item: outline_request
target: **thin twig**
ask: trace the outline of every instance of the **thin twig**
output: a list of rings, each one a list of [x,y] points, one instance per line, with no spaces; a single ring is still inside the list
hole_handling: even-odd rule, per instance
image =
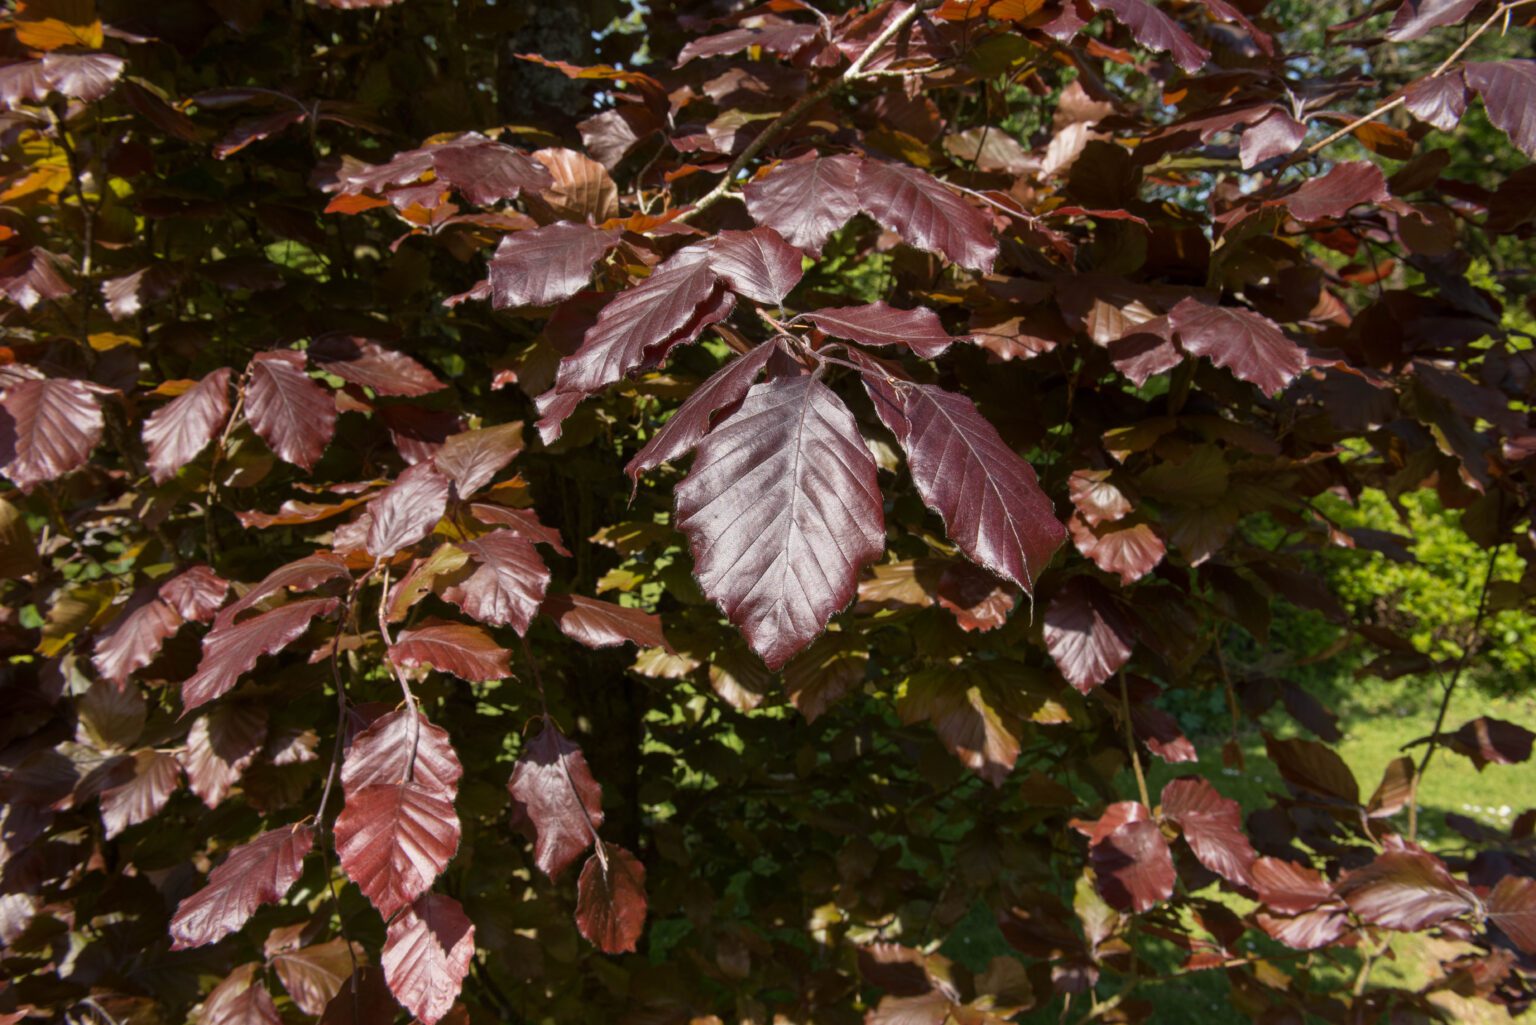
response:
[[[1147,784],[1135,739],[1132,723],[1127,680],[1122,670],[1119,674],[1121,687],[1120,691],[1124,738],[1131,761],[1142,804],[1150,810],[1152,805]]]
[[[845,85],[866,78],[873,77],[873,73],[865,70],[866,66],[886,44],[927,10],[938,5],[941,0],[920,0],[897,16],[865,49],[844,73],[804,96],[766,126],[731,163],[718,183],[676,220],[687,221],[724,197],[743,170],[766,146],[799,120],[806,112]]]
[[[1422,778],[1437,748],[1454,692],[1480,640],[1481,627],[1487,612],[1489,591],[1496,567],[1497,558],[1502,548],[1502,543],[1494,545],[1490,552],[1474,620],[1468,640],[1448,682],[1444,686],[1443,694],[1425,752],[1410,782],[1408,835],[1411,840],[1416,838],[1418,819],[1418,793]]]
[[[420,716],[416,700],[407,678],[389,653],[393,645],[389,632],[386,617],[390,583],[390,567],[379,558],[369,575],[383,567],[382,585],[377,616],[379,629],[385,647],[386,659],[401,688],[405,705],[409,714],[410,726],[409,756],[406,762],[407,781],[413,778],[414,766],[419,742],[420,728]]]

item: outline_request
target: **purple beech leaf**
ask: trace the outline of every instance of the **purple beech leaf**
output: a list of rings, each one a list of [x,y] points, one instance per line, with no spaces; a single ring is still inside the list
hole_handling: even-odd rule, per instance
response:
[[[776,230],[789,244],[818,256],[827,240],[859,211],[860,203],[857,191],[860,157],[840,155],[829,157],[799,159],[782,163],[764,177],[745,185],[742,191],[749,213],[756,222]]]
[[[1485,902],[1488,921],[1495,925],[1522,951],[1528,954],[1536,953],[1536,879],[1509,875],[1499,880]]]
[[[1240,144],[1240,158],[1243,169],[1251,169],[1275,157],[1286,156],[1297,150],[1308,133],[1305,124],[1296,120],[1291,114],[1279,107],[1274,107],[1261,118],[1248,124],[1242,134]]]
[[[212,147],[212,155],[219,160],[225,160],[252,144],[278,134],[295,125],[305,123],[310,115],[304,109],[287,109],[245,119],[239,122]]]
[[[442,591],[442,597],[460,607],[464,612],[480,622],[495,626],[511,626],[520,635],[524,635],[543,602],[551,574],[532,543],[510,530],[497,530],[476,539],[460,542],[459,547],[476,565],[472,573]]]
[[[139,590],[119,615],[96,639],[91,662],[101,678],[111,683],[120,691],[124,690],[131,675],[151,663],[158,655],[165,640],[176,633],[184,620],[173,608],[158,596],[157,588],[147,587]]]
[[[671,653],[672,649],[662,630],[661,617],[641,610],[575,594],[549,594],[541,607],[541,613],[553,619],[562,633],[586,647],[597,649],[632,643],[641,648],[660,647]]]
[[[438,470],[451,481],[458,499],[468,499],[481,490],[524,449],[522,421],[517,421],[451,435],[432,457]]]
[[[416,730],[412,730],[410,712],[402,709],[384,713],[354,738],[346,751],[341,772],[342,791],[349,797],[369,787],[408,782],[449,802],[454,800],[463,770],[446,731],[434,725],[418,711]]]
[[[905,165],[869,159],[862,162],[859,169],[857,191],[860,207],[883,227],[898,234],[913,246],[936,253],[961,266],[984,273],[990,271],[998,251],[989,218],[950,191],[944,184],[925,172]]]
[[[864,680],[869,661],[869,653],[857,640],[842,632],[829,632],[823,634],[784,667],[783,678],[786,691],[791,702],[808,722],[813,722]],[[742,658],[751,665],[749,655]]]
[[[699,582],[770,668],[778,669],[820,633],[832,615],[853,599],[861,569],[885,552],[884,517],[875,464],[851,415],[832,391],[813,377],[779,378],[751,387],[738,410],[702,439],[691,473],[676,490],[678,528],[688,537]]]
[[[248,963],[235,969],[210,992],[203,1002],[198,1025],[284,1025],[270,994],[263,983],[255,975],[258,964]]]
[[[603,842],[601,855],[596,852],[589,857],[578,879],[576,921],[582,936],[604,953],[616,954],[634,951],[644,928],[646,913],[645,868],[627,849]]]
[[[181,692],[184,714],[228,692],[244,674],[254,668],[260,656],[276,654],[303,635],[316,617],[330,615],[339,603],[335,598],[315,598],[296,601],[226,627],[217,627],[203,639],[203,654],[196,673],[183,682]]]
[[[1455,732],[1441,737],[1449,748],[1469,758],[1480,772],[1488,764],[1510,765],[1523,763],[1530,758],[1536,735],[1523,726],[1490,717],[1480,717],[1464,724]]]
[[[352,384],[368,388],[380,396],[417,397],[442,390],[448,387],[424,366],[410,356],[388,349],[371,339],[352,335],[333,333],[316,338],[307,351],[307,356],[317,367]]]
[[[378,495],[369,505],[370,520],[366,543],[368,553],[378,559],[389,559],[402,549],[415,544],[430,534],[445,514],[450,491],[450,481],[430,462],[421,462],[404,470],[395,482]]]
[[[55,378],[30,378],[0,392],[0,472],[27,494],[38,484],[52,481],[84,465],[101,437],[104,425],[96,386],[83,381]]]
[[[1075,545],[1082,554],[1092,560],[1104,572],[1119,575],[1122,585],[1128,585],[1150,573],[1166,556],[1166,545],[1148,523],[1106,522],[1095,528],[1087,525],[1081,518],[1074,516],[1069,521],[1068,526]]]
[[[228,386],[232,370],[221,367],[207,375],[191,388],[146,418],[142,434],[149,455],[148,464],[152,480],[158,484],[163,483],[196,458],[222,427],[229,414]]]
[[[1469,912],[1478,907],[1477,899],[1468,888],[1454,879],[1438,857],[1394,837],[1387,841],[1386,850],[1367,866],[1346,873],[1337,885],[1337,893],[1363,921],[1389,929],[1417,931]]]
[[[1168,845],[1157,824],[1148,818],[1123,822],[1090,846],[1090,859],[1099,892],[1112,907],[1122,911],[1144,912],[1172,896],[1177,877]]]
[[[772,227],[759,227],[748,231],[722,231],[711,243],[707,261],[711,270],[727,283],[728,287],[741,296],[766,305],[779,305],[803,276],[801,251],[789,244]]]
[[[941,355],[957,340],[945,331],[936,313],[925,307],[903,310],[891,307],[882,300],[868,305],[820,309],[803,314],[802,319],[809,321],[826,334],[865,345],[907,347],[924,359],[934,359]]]
[[[899,711],[904,723],[930,721],[945,747],[969,769],[995,787],[1001,787],[1017,761],[1021,749],[1017,726],[1000,713],[982,675],[973,668],[947,666],[918,672],[909,677]]]
[[[389,989],[380,968],[359,963],[356,973],[352,973],[336,996],[329,1001],[320,1019],[320,1025],[371,1025],[395,1020],[400,1006]]]
[[[1265,735],[1266,752],[1283,778],[1295,787],[1313,794],[1354,805],[1359,804],[1359,791],[1358,784],[1348,766],[1334,750],[1320,743],[1301,738],[1279,739]]]
[[[792,56],[820,35],[821,29],[817,25],[782,22],[769,24],[759,27],[738,27],[720,33],[692,39],[680,50],[675,67],[680,68],[695,59],[733,55],[753,47],[759,47],[767,52],[786,57]]]
[[[1465,112],[1470,95],[1463,71],[1459,68],[1441,75],[1417,79],[1406,88],[1403,94],[1406,108],[1414,117],[1443,131],[1450,131],[1457,126]]]
[[[546,720],[540,732],[524,745],[507,786],[512,800],[512,824],[534,843],[535,864],[553,881],[592,845],[596,830],[602,825],[601,788],[592,776],[580,747],[563,736],[551,721]]]
[[[434,1025],[452,1010],[475,954],[475,928],[457,901],[445,895],[429,893],[421,896],[389,925],[381,958],[381,965],[390,990],[398,1001],[425,1025]]]
[[[0,292],[27,312],[31,310],[40,302],[62,298],[73,294],[74,289],[60,272],[69,266],[66,260],[39,247],[7,255],[0,263]]]
[[[470,504],[470,512],[480,523],[507,527],[519,536],[536,543],[549,545],[559,554],[570,557],[571,553],[564,545],[559,531],[543,524],[532,509],[516,509],[493,504],[476,502]]]
[[[1260,911],[1255,916],[1256,923],[1272,938],[1293,949],[1302,951],[1319,949],[1331,945],[1348,931],[1349,923],[1347,916],[1339,906],[1328,906],[1293,917],[1276,917]]]
[[[1496,62],[1469,62],[1463,71],[1468,85],[1481,96],[1490,121],[1504,132],[1515,146],[1531,159],[1536,159],[1536,105],[1531,102],[1536,89],[1536,60],[1509,60]]]
[[[1051,502],[1040,488],[1033,468],[1007,445],[969,398],[931,385],[888,385],[871,364],[862,363],[864,381],[879,415],[905,452],[913,481],[926,504],[943,518],[948,536],[969,559],[1033,595],[1035,580],[1064,540],[1067,532],[1056,516]]]
[[[181,765],[174,754],[145,749],[134,753],[134,776],[129,781],[103,791],[100,797],[100,810],[106,838],[112,839],[131,826],[148,821],[160,812],[170,797],[181,786],[182,774]]]
[[[246,415],[253,429],[280,459],[309,471],[319,459],[334,434],[337,413],[335,403],[329,392],[305,374],[305,356],[300,352],[274,351],[257,354],[248,367],[249,379],[246,389]]]
[[[169,927],[175,950],[208,945],[240,930],[261,905],[280,901],[300,875],[304,858],[313,845],[313,826],[302,824],[280,826],[235,849],[209,876],[206,886],[180,903]]]
[[[1209,781],[1196,777],[1186,777],[1169,782],[1162,791],[1161,802],[1163,815],[1180,827],[1186,841],[1202,865],[1231,882],[1246,887],[1254,885],[1249,870],[1257,855],[1242,829],[1243,816],[1241,807],[1236,801],[1223,797]]]
[[[591,279],[594,267],[619,241],[620,232],[569,222],[557,222],[540,228],[503,235],[490,262],[489,273],[492,306],[496,309],[549,306],[567,299],[581,291]]]
[[[1333,888],[1321,874],[1312,868],[1273,857],[1259,857],[1249,865],[1251,884],[1260,902],[1272,910],[1286,914],[1295,914],[1309,911],[1334,899]]]
[[[41,61],[43,74],[51,88],[65,96],[90,102],[101,99],[111,91],[120,77],[126,63],[122,58],[103,52],[69,52],[57,50],[45,54]]]
[[[664,462],[674,460],[691,452],[709,430],[713,416],[720,410],[740,402],[777,348],[777,343],[763,343],[731,361],[698,387],[625,467],[625,471],[636,484],[640,476]]]
[[[1337,164],[1322,177],[1309,179],[1283,200],[1294,218],[1304,222],[1341,218],[1357,205],[1379,203],[1388,199],[1390,194],[1383,174],[1375,164],[1363,161],[1350,161]]]
[[[187,746],[182,755],[182,764],[191,790],[210,808],[217,808],[262,749],[267,736],[268,716],[264,709],[257,707],[223,704],[196,718],[188,734]]]
[[[1257,312],[1237,307],[1211,306],[1186,297],[1169,312],[1169,318],[1183,348],[1191,354],[1205,357],[1218,366],[1228,369],[1238,378],[1258,386],[1267,394],[1275,394],[1287,387],[1306,367],[1306,353],[1270,320]]]
[[[386,920],[425,893],[457,852],[461,834],[460,823],[452,800],[415,782],[369,784],[347,795],[345,804],[334,825],[337,858],[346,873]]]
[[[390,660],[403,668],[426,667],[449,673],[467,681],[478,682],[502,679],[510,675],[509,652],[498,645],[488,633],[481,628],[461,623],[436,623],[401,632],[389,652]]]
[[[453,186],[472,204],[484,207],[503,200],[516,199],[523,190],[536,191],[553,187],[554,180],[544,166],[519,150],[474,133],[467,133],[456,140],[425,148],[439,179]]]
[[[222,604],[231,584],[206,565],[197,565],[188,568],[165,581],[159,588],[158,595],[186,621],[205,622],[213,618]]]
[[[1396,12],[1385,33],[1386,38],[1394,42],[1404,42],[1419,38],[1434,29],[1462,22],[1482,0],[1405,0]]]
[[[359,944],[349,945],[347,939],[337,938],[326,942],[269,954],[271,964],[294,1004],[304,1015],[319,1016],[351,977],[354,959],[361,960],[362,950]]]
[[[1134,643],[1134,631],[1108,590],[1090,577],[1077,576],[1070,579],[1051,599],[1045,611],[1043,633],[1047,649],[1064,677],[1082,693],[1088,693],[1105,682],[1129,660]]]
[[[1153,50],[1170,53],[1175,63],[1184,71],[1191,74],[1200,70],[1210,58],[1210,53],[1195,43],[1174,20],[1147,0],[1088,0],[1089,5],[1096,11],[1110,13],[1127,28],[1139,44]]]
[[[218,612],[214,620],[214,630],[223,630],[233,624],[239,615],[270,596],[285,590],[310,591],[331,580],[350,577],[350,572],[344,560],[334,554],[321,551],[286,564],[273,571],[243,594],[240,598]]]

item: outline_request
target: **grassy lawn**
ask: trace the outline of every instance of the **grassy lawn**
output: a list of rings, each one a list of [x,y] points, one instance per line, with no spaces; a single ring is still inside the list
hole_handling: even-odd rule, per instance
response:
[[[1374,791],[1388,763],[1403,752],[1403,745],[1430,733],[1441,691],[1434,680],[1342,682],[1317,695],[1337,714],[1345,739],[1336,747],[1357,776],[1363,800]],[[1480,773],[1465,757],[1441,749],[1435,756],[1421,787],[1420,840],[1430,848],[1459,846],[1460,838],[1443,823],[1446,813],[1460,813],[1496,829],[1507,830],[1513,817],[1536,803],[1536,773],[1530,765],[1490,766]],[[1224,795],[1237,799],[1247,811],[1268,804],[1268,793],[1285,793],[1284,785],[1266,755],[1262,738],[1256,731],[1242,738],[1247,768],[1240,770],[1224,767],[1220,752],[1222,737],[1197,740],[1202,756],[1199,766],[1151,763],[1147,780],[1154,796],[1169,779],[1195,771],[1208,777]],[[1251,1019],[1231,1006],[1231,991],[1222,972],[1212,970],[1147,985],[1138,994],[1155,1005],[1154,1022],[1210,1023],[1245,1022]],[[1377,960],[1370,977],[1373,983],[1418,989],[1428,981],[1438,962],[1461,952],[1455,944],[1416,936],[1397,936],[1390,956]],[[1536,729],[1536,697],[1490,697],[1465,682],[1454,698],[1446,723],[1449,730],[1483,714]],[[983,967],[990,956],[1008,950],[987,915],[979,915],[967,935],[945,947],[952,956]],[[1354,978],[1361,955],[1347,950],[1309,958],[1287,958],[1277,969],[1292,975],[1305,970],[1315,978]],[[1455,1021],[1479,1024],[1511,1021],[1508,1016],[1445,994],[1436,997]],[[1266,716],[1265,728],[1282,737],[1304,735],[1289,717],[1277,710]],[[1057,1012],[1042,1010],[1022,1018],[1023,1022],[1056,1022]],[[1387,822],[1384,829],[1406,831],[1405,811]],[[1128,772],[1119,782],[1121,793],[1133,794],[1136,787]],[[1169,946],[1165,968],[1177,968],[1180,953]],[[1227,901],[1240,913],[1250,908],[1235,895]],[[1527,1014],[1519,1020],[1536,1022],[1536,1014]],[[1407,752],[1419,757],[1422,746]],[[1066,1020],[1080,1016],[1076,1007]]]

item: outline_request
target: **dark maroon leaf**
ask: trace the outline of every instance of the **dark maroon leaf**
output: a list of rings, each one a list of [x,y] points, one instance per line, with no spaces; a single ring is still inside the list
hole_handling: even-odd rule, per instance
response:
[[[1468,87],[1462,70],[1458,69],[1441,75],[1417,79],[1404,90],[1405,106],[1413,116],[1443,131],[1448,131],[1456,127],[1465,112],[1469,97]]]
[[[520,635],[525,634],[532,619],[542,604],[550,577],[549,571],[533,545],[510,530],[496,530],[477,539],[462,542],[458,545],[476,565],[472,573],[443,591],[442,596],[482,623],[498,626],[510,625]]]
[[[350,792],[334,826],[337,857],[346,873],[386,920],[425,893],[458,850],[461,827],[452,800],[415,782],[377,783]]]
[[[550,594],[545,601],[540,612],[555,620],[562,634],[590,648],[604,648],[633,643],[642,648],[659,647],[672,650],[663,633],[660,617],[638,609],[573,594]]]
[[[1383,173],[1372,162],[1350,161],[1337,164],[1324,176],[1307,180],[1285,200],[1293,217],[1301,222],[1343,217],[1353,206],[1378,202],[1388,199],[1389,193]]]
[[[699,582],[770,668],[777,669],[816,638],[831,616],[852,600],[861,568],[885,552],[884,518],[875,465],[854,420],[835,394],[813,377],[779,378],[751,387],[738,410],[702,439],[690,476],[676,489],[678,528],[688,537]]]
[[[1168,316],[1182,346],[1193,355],[1204,356],[1217,365],[1228,369],[1238,378],[1256,385],[1269,394],[1277,393],[1289,385],[1306,366],[1306,354],[1269,319],[1253,311],[1237,307],[1207,305],[1193,298],[1186,298],[1173,307]]]
[[[646,106],[632,103],[599,113],[578,123],[577,127],[586,150],[611,172],[639,143],[662,127],[662,123],[654,111]]]
[[[818,25],[781,22],[753,28],[746,27],[736,28],[720,33],[690,40],[680,51],[675,66],[682,67],[694,59],[734,55],[752,47],[760,47],[765,51],[783,56],[790,56],[805,47],[821,33]]]
[[[747,231],[723,231],[712,241],[707,262],[712,270],[737,294],[762,304],[779,305],[799,281],[803,273],[801,251],[790,245],[772,227],[760,227]]]
[[[328,334],[316,339],[307,350],[307,355],[319,368],[355,385],[366,387],[383,396],[417,397],[442,390],[446,385],[416,360],[402,353],[391,350],[368,338],[343,334]]]
[[[1530,759],[1536,734],[1519,725],[1490,717],[1480,717],[1466,723],[1448,738],[1449,744],[1453,749],[1471,759],[1479,770],[1491,763],[1505,765],[1522,763]]]
[[[482,523],[507,527],[519,536],[536,543],[548,545],[561,555],[570,556],[571,552],[564,547],[559,531],[543,524],[532,509],[517,509],[485,503],[472,503],[470,509],[475,518]]]
[[[230,584],[206,565],[196,565],[189,568],[165,581],[159,588],[159,596],[184,619],[199,622],[205,622],[214,617],[228,592]]]
[[[463,418],[456,411],[445,409],[440,410],[411,405],[390,405],[377,410],[387,428],[392,442],[404,461],[412,466],[433,459],[449,437],[464,430]]]
[[[1105,682],[1129,660],[1135,638],[1133,629],[1107,590],[1089,577],[1077,576],[1070,579],[1051,599],[1045,612],[1043,632],[1047,649],[1064,677],[1081,692],[1086,693]]]
[[[259,353],[252,359],[248,369],[249,378],[246,390],[246,414],[253,429],[281,459],[306,470],[311,469],[329,443],[335,431],[336,407],[331,395],[306,375],[304,354],[288,351]]]
[[[1145,0],[1087,0],[1096,11],[1110,13],[1128,29],[1137,42],[1149,49],[1170,53],[1176,64],[1187,73],[1199,71],[1210,57],[1210,53],[1195,43],[1173,19]]]
[[[863,376],[878,414],[905,451],[913,481],[926,504],[943,518],[947,534],[971,560],[1033,595],[1035,581],[1065,537],[1065,529],[1055,516],[1051,501],[1041,490],[1032,467],[1004,442],[968,397],[928,385],[888,385],[866,365]]]
[[[1403,42],[1419,38],[1433,29],[1461,22],[1482,0],[1405,0],[1396,12],[1385,33],[1386,37],[1395,42]]]
[[[1406,843],[1389,839],[1386,850],[1367,866],[1347,873],[1338,884],[1337,891],[1353,911],[1368,923],[1392,929],[1417,931],[1472,910],[1477,906],[1476,898],[1466,887],[1455,880],[1437,857]]]
[[[215,619],[215,631],[222,630],[232,625],[239,615],[270,596],[289,589],[309,591],[332,580],[351,576],[344,560],[329,552],[318,552],[286,564],[274,571],[247,591],[240,599],[219,611]]]
[[[557,222],[544,227],[512,233],[502,238],[490,262],[489,276],[492,306],[497,309],[552,305],[573,296],[583,289],[591,278],[595,264],[618,242],[619,232],[568,222]]]
[[[0,392],[0,471],[27,494],[38,484],[53,480],[84,465],[101,437],[104,423],[96,389],[83,381],[55,378],[29,378]]]
[[[328,1003],[320,1020],[321,1025],[372,1025],[376,1023],[393,1021],[398,1011],[398,1005],[390,991],[381,971],[377,968],[360,964],[357,969]]]
[[[1223,797],[1209,781],[1196,777],[1185,777],[1168,783],[1161,794],[1162,813],[1178,826],[1200,863],[1229,881],[1245,887],[1252,885],[1250,868],[1257,855],[1242,829],[1242,808],[1236,801]]]
[[[857,191],[860,207],[885,228],[898,234],[912,245],[941,255],[960,266],[983,272],[990,271],[998,251],[989,219],[957,196],[942,183],[925,172],[905,165],[870,159],[859,164]]]
[[[35,248],[11,254],[0,261],[0,292],[23,309],[29,311],[42,301],[58,299],[73,294],[74,289],[62,275],[60,270],[66,264],[61,258],[41,248]]]
[[[510,675],[509,652],[498,645],[488,633],[478,627],[457,623],[437,623],[401,632],[388,655],[396,665],[406,668],[428,667],[452,674],[467,681],[478,682],[502,679]]]
[[[1536,60],[1508,60],[1497,62],[1472,62],[1467,64],[1464,71],[1466,83],[1482,97],[1490,121],[1506,133],[1515,146],[1532,159],[1536,159],[1536,112],[1530,100],[1536,85]]]
[[[1485,904],[1488,920],[1498,927],[1518,948],[1528,954],[1536,952],[1536,879],[1520,877],[1510,875],[1501,879],[1487,898]]]
[[[326,942],[270,954],[270,963],[296,1006],[306,1015],[319,1016],[352,975],[354,959],[360,959],[361,948],[340,938]]]
[[[212,990],[204,1000],[199,1025],[283,1025],[267,988],[254,976],[258,965],[251,963],[236,968]]]
[[[230,626],[218,626],[203,639],[203,654],[197,672],[183,683],[181,693],[184,710],[190,711],[228,692],[242,675],[253,669],[262,654],[276,654],[303,635],[316,617],[328,615],[337,608],[337,599],[316,598],[296,601]]]
[[[534,843],[535,864],[553,881],[592,844],[602,823],[601,788],[593,778],[580,748],[561,734],[552,721],[546,720],[540,732],[524,746],[507,786],[512,798],[512,823]]]
[[[899,710],[905,724],[929,720],[947,749],[969,769],[996,787],[1001,786],[1017,761],[1021,748],[1017,724],[1000,712],[996,696],[978,671],[967,667],[950,666],[940,669],[925,670],[909,676]]]
[[[550,188],[555,182],[543,165],[514,148],[469,132],[450,142],[426,148],[438,178],[456,188],[464,197],[477,206],[487,206],[498,201],[514,199],[525,189],[535,191]]]
[[[781,163],[768,175],[744,186],[742,191],[749,213],[756,222],[775,229],[790,244],[818,256],[828,239],[859,211],[859,199],[856,191],[861,160],[852,156],[812,157]]]
[[[788,663],[783,670],[784,686],[791,702],[808,722],[813,722],[844,696],[859,686],[865,677],[870,655],[853,636],[840,632],[829,632],[816,639],[807,649]]]
[[[1176,876],[1169,848],[1157,824],[1151,820],[1141,819],[1122,823],[1090,847],[1090,863],[1093,867],[1099,892],[1111,906],[1123,911],[1144,912],[1172,896]]]
[[[418,543],[432,531],[445,514],[450,491],[450,481],[430,462],[421,462],[404,470],[392,485],[379,494],[368,507],[370,519],[366,545],[368,553],[378,559],[389,559],[402,549]]]
[[[313,827],[303,823],[275,828],[234,850],[209,876],[207,884],[195,894],[180,902],[169,926],[175,950],[211,944],[241,929],[260,905],[280,901],[301,873],[303,859],[313,845]]]
[[[403,709],[384,713],[351,741],[342,764],[341,779],[344,794],[350,797],[370,787],[408,782],[449,802],[454,800],[463,770],[446,731],[432,724],[418,711],[414,730],[409,712]]]
[[[182,617],[159,597],[155,588],[143,588],[128,602],[123,611],[97,639],[92,656],[92,663],[101,677],[121,690],[125,688],[131,674],[151,663],[159,653],[165,640],[177,632],[182,624]]]
[[[426,1025],[434,1025],[452,1010],[475,954],[475,929],[457,901],[445,895],[428,892],[410,905],[389,925],[381,959],[383,973],[395,998]]]
[[[626,472],[636,483],[641,475],[664,462],[678,458],[690,452],[710,429],[712,416],[720,410],[740,402],[777,348],[776,344],[764,343],[732,361],[715,373],[690,396],[625,467]]]
[[[232,371],[228,368],[220,368],[207,375],[186,392],[145,419],[142,435],[149,455],[148,464],[152,479],[158,484],[169,479],[195,458],[220,430],[229,414],[228,385]]]
[[[1332,886],[1316,870],[1288,861],[1271,857],[1260,857],[1251,863],[1249,870],[1253,887],[1261,903],[1276,911],[1291,914],[1309,911],[1334,898]]]
[[[1346,913],[1335,907],[1325,907],[1293,917],[1278,917],[1260,911],[1255,917],[1261,928],[1274,939],[1295,950],[1313,950],[1331,945],[1345,933],[1349,925]]]
[[[216,159],[224,160],[252,144],[280,133],[292,126],[307,121],[309,113],[302,109],[286,109],[242,120],[213,146],[212,153]]]
[[[880,346],[904,346],[926,359],[933,359],[943,354],[956,339],[947,334],[936,313],[925,307],[902,311],[890,306],[882,300],[869,305],[822,309],[809,312],[802,316],[826,334],[867,345]]]
[[[1241,165],[1247,170],[1276,157],[1287,156],[1296,151],[1305,138],[1307,131],[1306,126],[1280,107],[1274,107],[1261,118],[1248,124],[1242,134],[1240,146]]]
[[[263,709],[250,706],[223,704],[198,717],[188,733],[187,746],[181,757],[190,789],[212,809],[219,805],[262,749],[267,736],[268,716]]]
[[[633,951],[643,931],[646,913],[645,868],[628,850],[613,844],[604,843],[588,859],[579,877],[576,919],[581,934],[604,953],[615,954]]]
[[[134,776],[129,781],[104,790],[100,797],[100,808],[105,837],[112,839],[129,827],[148,821],[160,812],[169,798],[181,785],[181,765],[174,754],[145,749],[134,753]]]
[[[432,457],[437,469],[451,481],[458,499],[467,499],[480,491],[524,449],[521,421],[456,434],[448,438]]]
[[[1265,739],[1267,753],[1284,779],[1302,790],[1354,804],[1359,802],[1358,784],[1348,767],[1337,753],[1320,743],[1300,738],[1282,740],[1266,735]]]

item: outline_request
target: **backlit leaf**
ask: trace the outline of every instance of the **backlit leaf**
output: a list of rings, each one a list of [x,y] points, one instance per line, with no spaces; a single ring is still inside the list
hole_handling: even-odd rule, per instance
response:
[[[1135,638],[1131,625],[1107,590],[1089,577],[1077,576],[1070,579],[1050,600],[1044,616],[1044,638],[1049,653],[1064,677],[1081,692],[1087,693],[1107,680],[1129,660]]]
[[[1148,819],[1123,822],[1090,847],[1090,862],[1096,876],[1098,891],[1111,906],[1122,911],[1144,912],[1170,897],[1173,892],[1176,876],[1169,848],[1157,824]]]
[[[1147,0],[1087,0],[1096,11],[1110,13],[1127,28],[1138,43],[1152,50],[1170,53],[1175,63],[1187,73],[1199,71],[1210,57],[1210,53],[1195,43],[1174,20]]]
[[[601,788],[592,776],[581,749],[562,735],[552,722],[546,719],[540,733],[527,741],[515,765],[507,787],[511,795],[513,825],[534,843],[535,864],[552,880],[558,878],[570,864],[591,846],[604,817],[601,805]]]
[[[460,825],[452,800],[415,782],[369,784],[350,793],[334,825],[337,856],[344,871],[386,919],[424,894],[459,849]]]
[[[1339,882],[1337,892],[1363,921],[1391,929],[1416,931],[1472,910],[1477,906],[1476,899],[1469,889],[1455,880],[1437,857],[1406,843],[1389,840],[1386,850],[1367,866],[1347,873]]]
[[[1490,121],[1502,130],[1527,157],[1536,159],[1536,111],[1530,101],[1532,90],[1536,88],[1536,60],[1508,60],[1496,62],[1473,62],[1466,64],[1464,72],[1467,84],[1481,96]]]
[[[416,715],[416,726],[413,730],[409,711],[402,709],[385,713],[354,738],[346,752],[341,771],[342,790],[349,798],[369,787],[408,782],[448,801],[454,800],[463,771],[446,731],[432,724],[419,711]]]
[[[433,1025],[449,1013],[456,1000],[475,954],[475,929],[457,901],[442,894],[431,893],[421,896],[389,925],[381,960],[384,975],[395,998],[426,1025]]]
[[[215,707],[195,719],[187,737],[187,748],[182,754],[182,763],[190,788],[210,808],[217,808],[261,751],[267,735],[268,717],[266,711],[258,707],[225,703]]]
[[[602,852],[589,856],[578,880],[576,922],[582,935],[605,953],[615,954],[633,951],[643,930],[646,913],[645,868],[628,850],[613,844],[603,843]]]
[[[1162,790],[1161,801],[1163,815],[1177,825],[1201,864],[1231,882],[1244,886],[1253,885],[1249,870],[1257,855],[1242,829],[1242,808],[1236,801],[1223,797],[1209,781],[1196,777],[1185,777],[1171,782]]]

